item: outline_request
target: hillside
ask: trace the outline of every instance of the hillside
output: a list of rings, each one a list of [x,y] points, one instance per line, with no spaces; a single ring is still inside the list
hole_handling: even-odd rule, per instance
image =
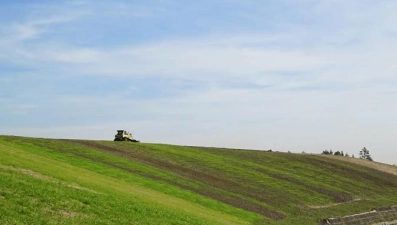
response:
[[[397,204],[397,176],[361,165],[319,155],[297,154],[167,145],[161,144],[114,142],[108,141],[62,140],[5,136],[0,136],[0,210],[0,224],[248,224],[303,225],[318,224],[319,219],[334,216],[340,216],[367,211],[376,207]]]
[[[397,176],[397,166],[395,165],[391,165],[378,162],[370,161],[366,160],[362,160],[358,158],[344,157],[337,156],[331,155],[320,155],[322,156],[340,160],[351,163],[355,163],[356,164],[361,165],[375,169],[381,171],[388,173],[393,174]]]

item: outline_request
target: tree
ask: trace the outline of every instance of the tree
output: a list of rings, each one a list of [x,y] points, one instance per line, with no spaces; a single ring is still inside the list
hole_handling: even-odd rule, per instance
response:
[[[369,161],[373,161],[372,157],[370,155],[369,150],[365,149],[367,148],[365,147],[360,151],[359,156],[360,154],[360,159],[369,160]]]
[[[327,150],[325,150],[321,153],[324,154],[329,155],[331,153]]]

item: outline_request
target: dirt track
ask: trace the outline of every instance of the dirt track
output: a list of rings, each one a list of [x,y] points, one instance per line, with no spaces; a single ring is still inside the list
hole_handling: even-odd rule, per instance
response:
[[[397,176],[397,166],[390,165],[382,163],[369,161],[356,158],[346,157],[336,156],[326,155],[322,155],[320,156],[336,159],[343,161],[349,162],[368,167],[381,171],[392,174]]]

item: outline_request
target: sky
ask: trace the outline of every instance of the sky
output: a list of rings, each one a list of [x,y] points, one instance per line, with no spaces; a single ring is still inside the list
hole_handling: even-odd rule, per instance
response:
[[[342,151],[357,157],[363,146],[367,148],[375,161],[397,165],[397,0],[263,0],[259,1],[215,0],[190,1],[182,0],[115,0],[111,1],[97,0],[54,1],[46,0],[0,0],[0,134],[38,137],[113,140],[117,129],[124,129],[133,133],[134,138],[146,142],[282,151],[320,153],[324,150]]]

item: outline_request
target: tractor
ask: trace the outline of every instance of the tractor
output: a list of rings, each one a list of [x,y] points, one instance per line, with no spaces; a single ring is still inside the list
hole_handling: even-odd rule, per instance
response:
[[[132,134],[124,130],[117,130],[117,135],[116,133],[114,141],[120,141],[135,142],[139,142],[138,140],[134,139],[133,140]]]

